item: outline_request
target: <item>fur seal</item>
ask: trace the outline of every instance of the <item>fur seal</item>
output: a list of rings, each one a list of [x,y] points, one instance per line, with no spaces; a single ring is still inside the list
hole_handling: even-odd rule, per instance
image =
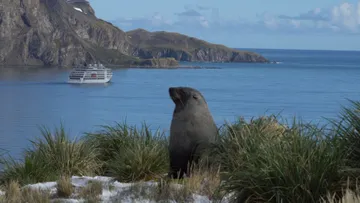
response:
[[[170,97],[175,104],[173,115],[170,128],[170,141],[169,145],[170,167],[169,176],[173,178],[182,178],[184,174],[189,175],[189,164],[198,162],[201,152],[212,143],[215,141],[218,131],[217,127],[211,114],[204,96],[196,89],[188,87],[169,87],[169,93]]]

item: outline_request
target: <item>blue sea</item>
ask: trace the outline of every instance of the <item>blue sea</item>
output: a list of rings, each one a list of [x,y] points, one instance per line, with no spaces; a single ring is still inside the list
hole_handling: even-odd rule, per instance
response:
[[[80,136],[85,132],[100,130],[100,125],[112,125],[116,122],[125,122],[132,125],[140,126],[144,121],[153,129],[159,129],[168,133],[174,106],[168,95],[168,88],[172,86],[188,86],[196,88],[202,92],[207,101],[216,123],[220,125],[226,121],[231,122],[241,116],[247,119],[273,113],[280,114],[285,119],[299,118],[314,123],[324,123],[328,119],[337,118],[342,106],[349,106],[349,100],[360,100],[360,52],[352,51],[323,51],[252,49],[278,64],[220,63],[181,63],[185,66],[200,66],[200,69],[140,69],[130,68],[116,69],[111,83],[106,85],[72,85],[65,83],[70,70],[48,69],[41,69],[22,71],[6,68],[0,72],[0,148],[7,150],[14,156],[18,156],[30,143],[29,139],[34,139],[40,135],[39,126],[44,125],[52,129],[63,123],[66,129],[72,137]]]

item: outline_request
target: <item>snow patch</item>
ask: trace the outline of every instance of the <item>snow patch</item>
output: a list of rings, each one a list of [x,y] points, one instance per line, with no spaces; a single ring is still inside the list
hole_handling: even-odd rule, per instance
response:
[[[78,11],[83,12],[82,9],[75,7],[73,7],[74,9]]]
[[[24,187],[30,187],[34,189],[39,189],[43,190],[50,189],[54,187],[56,187],[57,183],[55,182],[45,182],[47,183],[43,183],[31,184]]]
[[[193,195],[194,202],[199,203],[211,203],[212,201],[207,198],[208,197],[197,195]]]
[[[130,191],[132,186],[139,185],[146,190],[152,187],[157,186],[158,183],[154,181],[143,182],[139,183],[121,183],[117,181],[110,177],[98,176],[93,177],[83,176],[72,176],[71,181],[73,186],[76,188],[75,191],[79,191],[80,188],[86,187],[89,181],[100,181],[103,185],[103,190],[101,196],[101,202],[109,202],[114,199],[118,199],[120,198],[121,202],[128,203],[133,202],[134,200],[133,194],[130,194],[125,191]],[[45,190],[49,190],[51,195],[56,194],[57,190],[56,188],[57,184],[56,182],[47,182],[43,183],[30,184],[23,187],[29,187],[35,189]],[[210,203],[212,202],[208,197],[195,194],[192,194],[194,202],[201,203]],[[61,198],[56,200],[62,200],[62,202],[73,203],[84,202],[84,199],[65,199]],[[143,203],[156,203],[153,201],[148,199],[144,199],[140,197],[140,199],[136,198],[136,202]],[[174,189],[178,189],[183,186],[179,184],[173,184]],[[0,190],[0,196],[6,195],[4,194],[6,193]],[[77,194],[74,194],[73,198],[77,196]],[[125,194],[120,197],[119,194]]]

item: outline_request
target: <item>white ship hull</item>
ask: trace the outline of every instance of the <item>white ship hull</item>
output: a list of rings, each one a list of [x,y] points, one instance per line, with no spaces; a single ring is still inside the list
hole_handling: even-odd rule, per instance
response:
[[[111,78],[107,78],[107,79],[94,80],[88,79],[84,79],[86,80],[82,79],[78,80],[69,79],[68,82],[68,83],[73,84],[99,84],[106,83],[110,82]]]
[[[68,80],[68,83],[73,84],[99,84],[106,83],[110,82],[111,79],[95,80],[85,80],[82,79],[78,80]]]
[[[102,84],[110,82],[111,79],[113,75],[111,69],[107,68],[106,68],[101,64],[91,64],[88,66],[75,68],[70,74],[67,82],[73,84]]]

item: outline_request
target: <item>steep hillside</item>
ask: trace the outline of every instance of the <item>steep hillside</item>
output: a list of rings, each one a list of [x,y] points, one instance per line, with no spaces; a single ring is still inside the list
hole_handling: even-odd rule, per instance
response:
[[[33,0],[29,1],[21,0],[2,0],[0,8],[0,64],[55,65],[61,65],[66,66],[84,62],[84,61],[91,62],[95,60],[117,64],[132,63],[139,60],[126,54],[133,49],[132,45],[128,42],[126,34],[121,30],[106,22],[96,18],[94,15],[89,15],[74,9],[72,5],[62,0]]]
[[[136,29],[126,33],[129,37],[132,44],[136,45],[135,52],[132,53],[133,56],[137,56],[144,58],[172,57],[177,60],[186,61],[200,61],[223,62],[269,62],[266,58],[254,52],[242,51],[231,49],[223,45],[213,44],[202,40],[177,33],[160,31],[161,32],[151,32],[141,29]]]
[[[1,0],[0,7],[0,64],[11,65],[57,65],[70,67],[79,63],[99,61],[106,64],[137,65],[147,65],[152,62],[156,65],[175,65],[173,59],[187,61],[263,62],[268,62],[265,58],[255,53],[247,52],[240,52],[220,45],[216,45],[200,40],[175,33],[158,32],[152,33],[142,30],[135,30],[127,33],[107,22],[97,18],[95,12],[86,0]],[[152,58],[166,58],[159,63],[155,60],[141,60]]]

